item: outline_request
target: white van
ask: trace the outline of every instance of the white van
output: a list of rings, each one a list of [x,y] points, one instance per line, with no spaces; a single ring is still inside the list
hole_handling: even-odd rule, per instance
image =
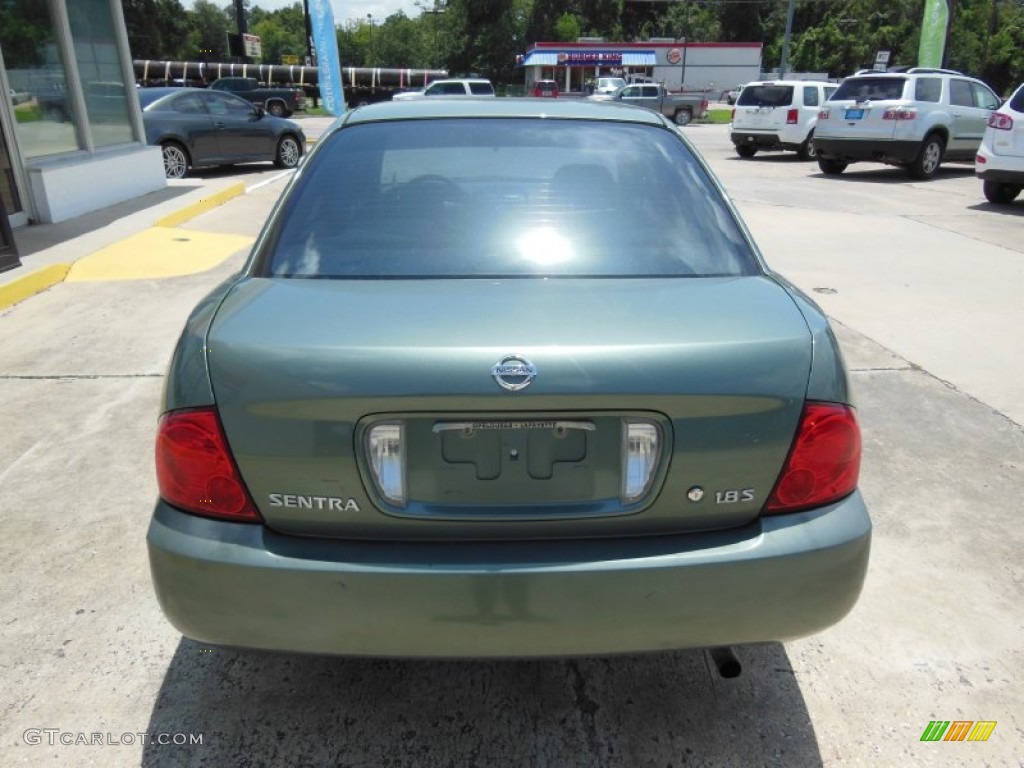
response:
[[[793,150],[804,160],[813,159],[816,154],[813,141],[813,133],[820,107],[837,88],[835,84],[817,81],[794,81],[780,80],[747,83],[735,102],[730,129],[730,137],[740,157],[751,158],[760,150]]]

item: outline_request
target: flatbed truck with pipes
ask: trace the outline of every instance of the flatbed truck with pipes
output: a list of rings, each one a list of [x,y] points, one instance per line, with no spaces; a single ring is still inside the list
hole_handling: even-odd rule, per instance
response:
[[[311,66],[153,60],[134,60],[133,65],[136,78],[140,86],[162,86],[185,85],[200,87],[208,87],[217,80],[228,78],[246,78],[254,81],[258,89],[301,89],[309,100],[319,98],[318,69]],[[448,77],[448,70],[439,69],[342,67],[341,71],[346,105],[352,107],[390,99],[394,93],[423,88],[435,80]]]

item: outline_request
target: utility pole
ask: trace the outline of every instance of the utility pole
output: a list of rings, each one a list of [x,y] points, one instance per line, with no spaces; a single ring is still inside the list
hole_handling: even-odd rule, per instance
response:
[[[306,66],[318,67],[316,48],[312,32],[312,28],[309,11],[309,0],[303,0],[304,21],[305,27],[307,55],[306,58]],[[319,86],[312,91],[313,108],[316,109],[318,105]]]
[[[242,47],[242,63],[249,63],[249,58],[246,54],[244,37],[248,32],[244,6],[244,0],[234,0],[235,13],[238,32],[239,37],[239,41]]]
[[[788,0],[787,19],[781,58],[779,79],[785,79],[788,67],[788,54],[791,36],[794,13],[794,0]]]
[[[948,4],[948,15],[944,39],[944,43],[941,67],[946,69],[949,65],[950,39],[950,32],[953,22],[957,4],[957,0],[947,0]],[[995,6],[995,1],[992,6]]]

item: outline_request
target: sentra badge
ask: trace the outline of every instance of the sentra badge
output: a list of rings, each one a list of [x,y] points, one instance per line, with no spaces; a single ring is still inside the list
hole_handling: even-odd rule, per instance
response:
[[[491,374],[501,387],[510,391],[519,391],[524,389],[532,383],[537,374],[537,368],[529,361],[522,357],[515,355],[509,355],[498,361],[491,369]]]
[[[360,512],[358,505],[354,499],[333,497],[270,493],[268,497],[270,506],[299,509],[308,509],[327,510],[341,512]]]

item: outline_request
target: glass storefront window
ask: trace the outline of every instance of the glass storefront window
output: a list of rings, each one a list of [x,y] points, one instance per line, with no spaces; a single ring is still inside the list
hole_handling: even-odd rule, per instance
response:
[[[0,127],[0,201],[8,215],[22,211],[22,206],[15,181],[14,172],[2,124]]]
[[[76,0],[67,4],[69,22],[73,40],[75,57],[83,89],[93,146],[102,147],[134,141],[122,65],[110,0]],[[135,87],[133,82],[127,87]]]
[[[19,145],[24,156],[31,158],[79,149],[64,64],[49,3],[38,0],[15,0],[5,3],[4,14],[10,14],[18,23],[0,25],[0,42],[11,90],[10,98],[15,104],[13,109]]]

